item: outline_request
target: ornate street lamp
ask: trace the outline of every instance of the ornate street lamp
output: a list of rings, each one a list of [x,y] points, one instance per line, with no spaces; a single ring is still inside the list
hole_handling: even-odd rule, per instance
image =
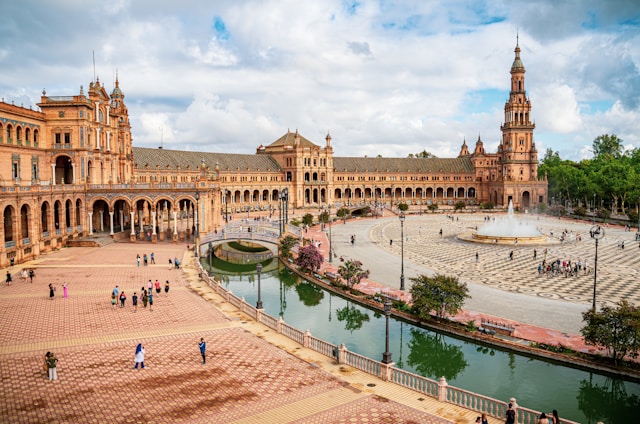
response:
[[[404,283],[405,279],[404,274],[404,234],[403,230],[404,222],[406,217],[405,217],[404,213],[401,213],[399,217],[401,225],[401,265],[400,286],[400,290],[404,290],[405,288]]]
[[[332,229],[331,216],[331,205],[329,205],[328,208],[329,229],[329,262],[332,262],[333,255],[332,244],[332,232],[331,227]]]
[[[392,363],[392,354],[389,350],[389,316],[390,318],[392,304],[389,298],[387,297],[384,303],[384,311],[386,319],[385,347],[385,352],[383,352],[383,356],[382,363],[387,364]]]
[[[227,196],[229,196],[230,193],[229,190],[225,189],[225,223],[228,223],[228,200],[229,200]]]
[[[258,279],[258,299],[256,304],[256,308],[259,309],[263,309],[263,305],[261,299],[261,278],[262,264],[259,262],[256,266],[257,275]]]
[[[603,238],[605,233],[604,234],[604,229],[600,226],[593,226],[590,231],[590,233],[595,240],[595,249],[594,272],[594,277],[593,300],[592,306],[594,314],[596,311],[596,295],[597,273],[598,249],[598,245],[599,239]]]

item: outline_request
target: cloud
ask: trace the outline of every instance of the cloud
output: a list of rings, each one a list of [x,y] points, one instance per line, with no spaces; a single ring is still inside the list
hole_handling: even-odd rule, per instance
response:
[[[322,145],[330,129],[337,155],[402,157],[425,149],[441,157],[457,156],[463,138],[473,144],[480,133],[488,151],[495,151],[499,140],[504,105],[510,86],[510,72],[517,32],[527,75],[527,88],[536,121],[536,144],[562,151],[563,157],[577,159],[582,146],[588,146],[598,134],[616,132],[629,144],[639,147],[640,98],[638,8],[636,1],[600,1],[566,2],[534,0],[513,6],[512,1],[481,2],[420,0],[400,2],[363,1],[223,0],[213,2],[202,0],[121,0],[107,4],[71,0],[55,3],[27,0],[4,4],[0,35],[4,42],[0,50],[0,95],[17,104],[36,105],[45,86],[49,95],[73,95],[94,78],[92,54],[95,50],[96,72],[108,91],[113,87],[116,69],[130,111],[134,141],[137,146],[158,147],[161,127],[165,144],[212,151],[249,153],[281,136],[289,128]]]

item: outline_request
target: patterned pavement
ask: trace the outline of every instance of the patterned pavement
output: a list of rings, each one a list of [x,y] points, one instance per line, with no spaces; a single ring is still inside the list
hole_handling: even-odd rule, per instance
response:
[[[485,311],[463,310],[454,318],[461,322],[475,321],[478,326],[483,318],[514,326],[517,339],[566,346],[579,351],[595,353],[595,349],[585,344],[579,332],[581,325],[581,312],[592,304],[594,274],[582,274],[572,277],[539,275],[537,268],[546,255],[547,261],[556,260],[587,261],[590,268],[594,267],[595,243],[589,236],[590,222],[542,216],[528,217],[534,225],[550,236],[552,231],[551,243],[545,246],[476,244],[460,240],[459,236],[468,236],[485,222],[485,213],[460,213],[449,215],[440,213],[408,216],[403,225],[405,269],[427,274],[436,272],[454,276],[476,287],[487,287],[479,293],[492,299],[480,298],[473,303]],[[409,300],[410,279],[406,279],[407,292],[398,290],[401,249],[401,225],[396,216],[386,211],[387,219],[371,220],[364,219],[350,220],[344,226],[340,220],[333,225],[332,246],[338,257],[331,263],[324,261],[321,272],[337,272],[341,256],[362,261],[365,269],[371,270],[371,277],[362,281],[358,289],[371,294],[378,292]],[[605,226],[605,238],[598,242],[597,303],[611,305],[623,298],[638,305],[640,301],[640,250],[633,231],[629,232],[618,226]],[[327,258],[329,248],[328,231],[315,226],[304,234],[307,238],[319,241],[322,254]],[[359,233],[355,246],[350,243],[349,235]],[[564,230],[568,234],[563,244],[558,237]],[[546,303],[527,302],[527,298],[538,299]],[[517,309],[504,307],[510,304],[523,305]],[[513,260],[509,258],[510,251],[514,251]],[[490,214],[499,219],[503,214]],[[492,289],[497,289],[505,295],[500,295]],[[624,240],[625,248],[619,247]]]
[[[429,423],[472,422],[476,413],[432,400],[426,400],[415,393],[336,364],[331,360],[306,349],[244,317],[200,282],[191,267],[192,255],[183,245],[120,242],[98,248],[66,248],[12,268],[14,284],[0,287],[0,318],[4,328],[0,336],[0,423],[105,423],[231,423],[369,423],[384,422],[405,423],[420,422]],[[153,311],[140,305],[135,312],[131,304],[131,295],[149,280],[170,281],[170,294],[154,295]],[[44,353],[54,351],[59,359],[58,380],[48,381],[42,368]],[[110,294],[116,284],[128,297],[125,308],[111,307]],[[133,370],[136,343],[145,345],[145,370]],[[135,257],[153,249],[158,264],[137,267]],[[208,344],[208,361],[202,365],[197,342],[203,336]],[[36,269],[33,283],[19,279],[20,270],[25,267]],[[168,269],[168,258],[181,257],[185,266],[182,270]],[[49,299],[49,282],[57,288],[53,299]],[[63,297],[63,283],[68,285],[68,298]]]
[[[404,232],[408,236],[405,241],[405,258],[440,272],[453,273],[463,280],[469,280],[508,291],[566,301],[591,304],[593,296],[593,274],[582,273],[573,277],[539,275],[537,268],[545,257],[545,247],[547,263],[553,260],[587,261],[592,270],[595,262],[595,241],[589,237],[590,222],[544,217],[533,219],[532,223],[548,235],[552,232],[554,243],[547,246],[535,246],[517,245],[513,246],[476,244],[458,240],[457,236],[471,233],[475,228],[484,224],[484,214],[458,214],[453,221],[443,215],[433,218],[428,216],[406,220]],[[598,242],[598,304],[605,303],[611,305],[623,298],[635,304],[640,304],[640,250],[633,231],[629,232],[618,226],[606,226],[605,237]],[[389,246],[387,239],[400,239],[400,223],[394,220],[375,227],[371,232],[371,238],[385,248],[400,255],[400,243]],[[563,230],[569,232],[565,242],[561,244],[558,239]],[[479,251],[479,262],[475,262],[475,253]],[[514,252],[513,261],[509,257],[510,251]],[[439,234],[439,228],[443,228],[443,238]],[[618,247],[623,240],[626,248]],[[538,251],[534,260],[534,249]]]

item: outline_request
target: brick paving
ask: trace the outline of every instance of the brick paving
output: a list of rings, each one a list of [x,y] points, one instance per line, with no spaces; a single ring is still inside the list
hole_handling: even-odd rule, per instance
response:
[[[475,414],[448,404],[424,402],[414,393],[337,364],[331,360],[301,347],[248,320],[202,285],[188,266],[193,257],[182,245],[119,242],[99,248],[66,248],[12,268],[14,284],[0,287],[0,318],[4,328],[0,336],[0,423],[100,423],[109,422],[126,423],[329,422],[342,423],[409,422],[470,422]],[[140,305],[136,313],[131,305],[131,295],[149,280],[170,281],[169,295],[154,295],[153,311]],[[59,359],[58,380],[49,382],[42,368],[44,354],[48,351],[54,351]],[[116,284],[129,295],[125,308],[110,306],[110,293]],[[146,370],[133,370],[136,343],[144,343]],[[136,267],[135,255],[155,252],[157,265]],[[208,342],[208,363],[202,366],[197,344],[201,336]],[[35,269],[36,277],[33,283],[19,279],[19,271],[25,267]],[[187,266],[181,270],[167,269],[168,258],[180,257]],[[49,299],[48,283],[57,287],[54,299]],[[63,283],[68,284],[69,298],[63,298]]]

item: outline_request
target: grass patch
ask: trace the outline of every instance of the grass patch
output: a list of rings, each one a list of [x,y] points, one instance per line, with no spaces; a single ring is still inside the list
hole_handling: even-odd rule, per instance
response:
[[[235,250],[243,252],[252,253],[259,253],[264,252],[269,250],[269,249],[263,246],[255,245],[248,245],[244,243],[232,241],[233,242],[228,242],[228,245]]]

